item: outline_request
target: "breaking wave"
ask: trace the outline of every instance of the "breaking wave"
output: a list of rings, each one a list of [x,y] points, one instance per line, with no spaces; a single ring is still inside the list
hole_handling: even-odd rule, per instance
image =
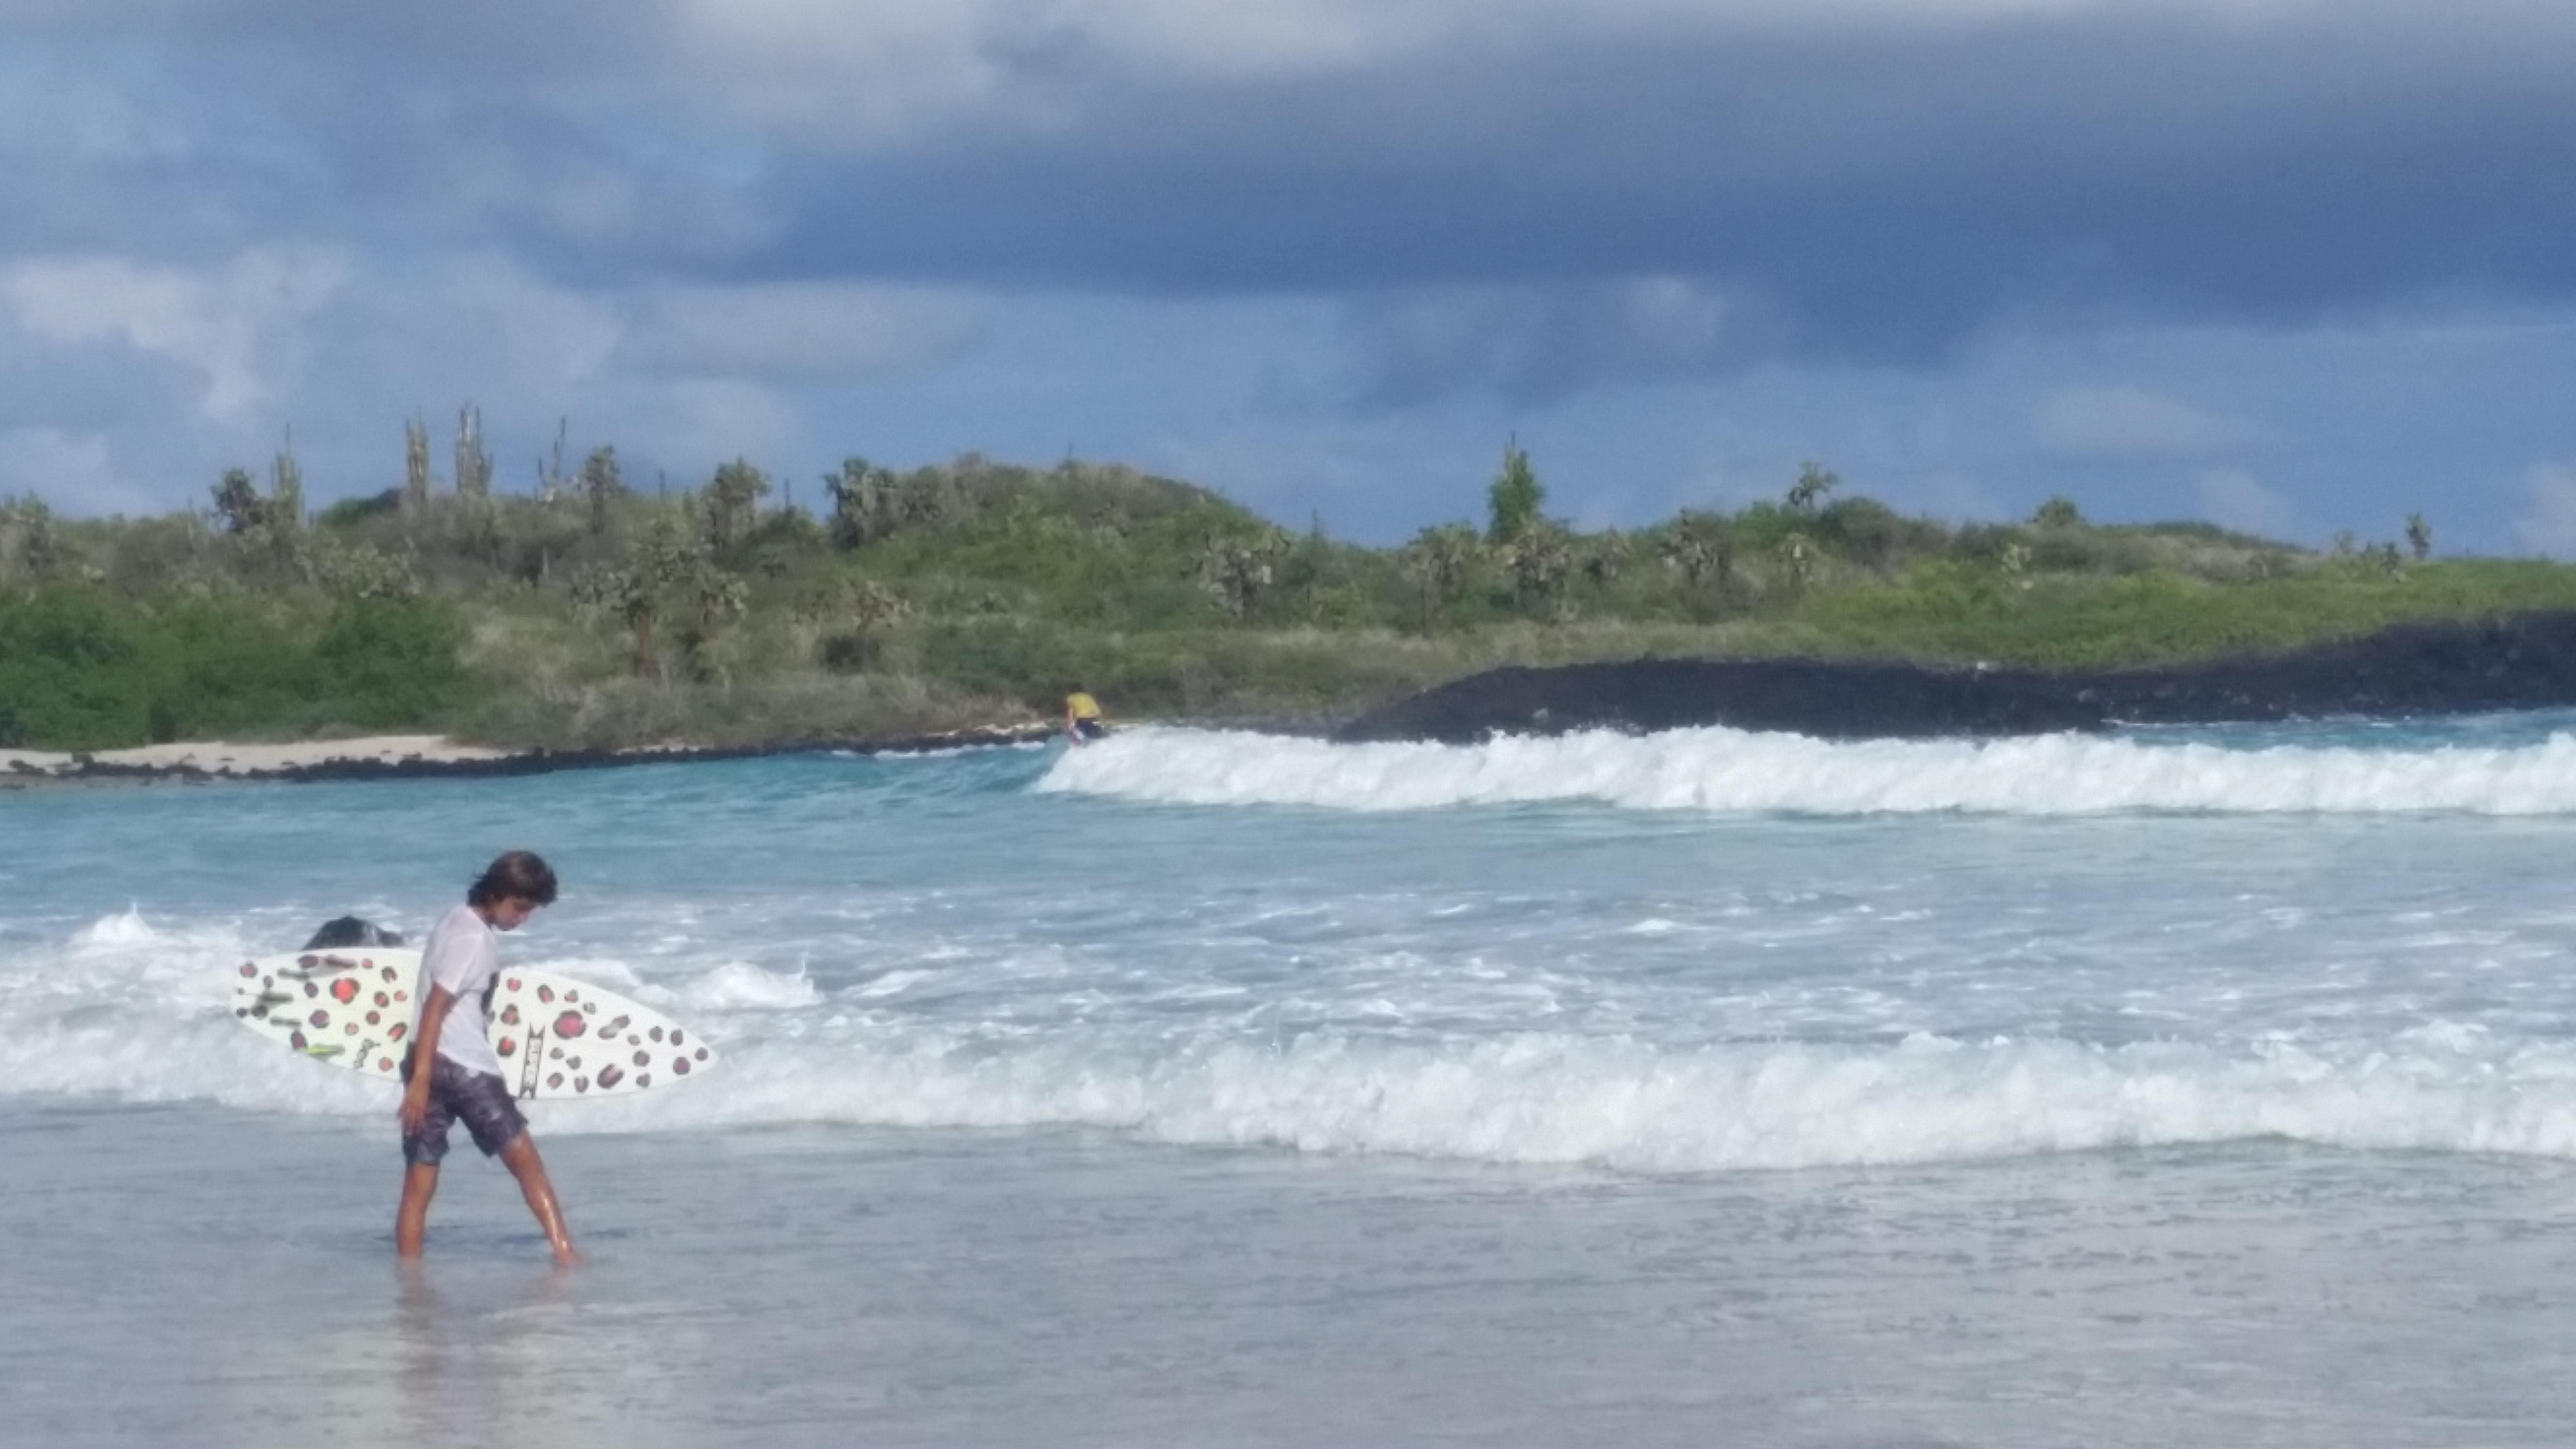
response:
[[[1152,1142],[1681,1172],[1989,1159],[2120,1147],[2285,1139],[2353,1149],[2512,1153],[2576,1158],[2576,1047],[2442,1024],[2369,1040],[2103,1046],[2052,1038],[1961,1040],[1923,1035],[1877,1045],[1753,1041],[1664,1048],[1624,1039],[1533,1033],[1424,1042],[1343,1032],[1261,1041],[1207,1026],[1171,1035],[1077,1023],[1032,1033],[945,1026],[864,1011],[863,995],[822,996],[806,981],[734,964],[684,986],[729,1059],[711,1079],[618,1102],[535,1104],[534,1119],[548,1133],[705,1130],[780,1123],[949,1128],[1097,1128]],[[204,1102],[381,1127],[394,1102],[391,1086],[282,1052],[229,1021],[222,979],[204,963],[238,946],[220,931],[161,932],[136,920],[76,938],[35,971],[0,976],[0,1079],[9,1093]]]
[[[1706,728],[1639,736],[1594,731],[1555,737],[1504,737],[1467,747],[1420,743],[1341,745],[1310,739],[1196,730],[1141,730],[1065,754],[1038,783],[1039,791],[1202,806],[1282,805],[1379,812],[1543,802],[1587,802],[1637,809],[1837,815],[1949,812],[2072,816],[2121,812],[2296,813],[2448,812],[2502,815],[2576,814],[2576,735],[2505,747],[2362,748],[2289,745],[2241,749],[2200,742],[2066,735],[1996,740],[1829,742],[1793,735]]]
[[[794,1122],[923,1127],[1083,1126],[1168,1144],[1278,1147],[1325,1153],[1388,1153],[1518,1164],[1592,1164],[1630,1171],[1683,1172],[1988,1159],[2111,1148],[2281,1138],[2345,1148],[2576,1155],[2576,1054],[2562,1047],[2490,1049],[2478,1033],[2437,1027],[2386,1042],[2329,1049],[2272,1044],[2237,1056],[2179,1044],[2104,1048],[2057,1040],[1966,1042],[1924,1036],[1876,1049],[1767,1042],[1673,1051],[1597,1039],[1529,1036],[1432,1047],[1318,1037],[1280,1049],[1232,1042],[1153,1056],[1064,1042],[994,1054],[939,1040],[887,1041],[859,1051],[800,1044],[742,1053],[700,1090],[617,1105],[571,1104],[562,1127],[608,1131]]]

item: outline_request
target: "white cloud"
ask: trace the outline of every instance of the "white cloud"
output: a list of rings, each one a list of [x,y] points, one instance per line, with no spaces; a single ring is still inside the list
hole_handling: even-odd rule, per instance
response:
[[[2576,559],[2576,465],[2552,464],[2535,467],[2527,478],[2527,503],[2524,511],[2515,523],[2516,535],[2528,550],[2559,559]]]
[[[2244,445],[2251,434],[2242,424],[2167,397],[2135,387],[2065,388],[2043,401],[2033,420],[2033,433],[2047,450],[2067,458],[2116,461],[2196,459],[2211,457]]]
[[[558,285],[501,256],[475,253],[396,272],[372,273],[341,315],[330,319],[336,349],[379,367],[388,378],[410,378],[416,399],[560,396],[597,378],[607,367],[628,330],[613,299]]]
[[[2276,540],[2293,539],[2304,531],[2297,511],[2290,501],[2242,469],[2224,468],[2205,472],[2196,482],[2201,509],[2212,521],[2230,530]]]
[[[109,440],[101,435],[76,433],[53,426],[31,426],[0,431],[0,496],[30,493],[74,513],[157,512],[167,501],[151,498],[128,484],[115,463]]]
[[[325,249],[278,247],[248,250],[227,263],[197,269],[147,265],[116,256],[32,257],[0,265],[0,299],[24,331],[43,341],[74,344],[112,343],[177,364],[200,378],[199,409],[208,420],[235,426],[250,421],[292,371],[297,326],[332,299],[349,272],[343,255]]]
[[[620,349],[620,361],[651,372],[692,376],[735,374],[848,378],[916,370],[950,361],[983,334],[990,310],[977,296],[952,289],[827,283],[735,287],[664,287],[645,292],[628,309],[632,324]]]

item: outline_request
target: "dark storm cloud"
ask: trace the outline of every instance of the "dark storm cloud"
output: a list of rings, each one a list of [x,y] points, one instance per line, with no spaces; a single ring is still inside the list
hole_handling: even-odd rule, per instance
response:
[[[1374,399],[1400,401],[1466,385],[1540,396],[1597,380],[1691,374],[1779,356],[1925,364],[2000,321],[2101,315],[2292,324],[2446,297],[2557,301],[2574,289],[2576,22],[2552,7],[2175,3],[1968,9],[1941,4],[1468,8],[1420,3],[1432,41],[1360,37],[1325,56],[1264,65],[1259,34],[1220,46],[1201,35],[1222,13],[1179,8],[1155,30],[993,0],[926,0],[914,7],[477,2],[428,10],[273,0],[22,8],[22,25],[65,55],[121,59],[189,136],[165,148],[28,165],[0,247],[210,251],[283,235],[369,249],[496,247],[564,284],[892,279],[1008,289],[1174,295],[1306,294],[1348,298]],[[872,27],[928,26],[922,61],[878,55]]]
[[[1549,331],[1603,279],[1687,278],[1764,303],[1756,346],[1712,338],[1712,363],[1768,348],[1827,356],[1921,362],[2001,317],[2112,308],[2158,316],[2288,323],[2448,294],[2557,299],[2575,287],[2576,111],[2563,29],[2343,27],[2325,16],[2238,32],[2186,18],[2098,20],[2081,15],[1976,27],[1453,53],[1382,72],[1260,87],[1169,87],[1140,74],[1089,79],[1103,99],[1079,133],[796,164],[771,196],[793,223],[753,264],[796,272],[844,267],[962,280],[1171,292],[1379,292],[1407,287],[1520,286],[1556,299],[1527,309]]]

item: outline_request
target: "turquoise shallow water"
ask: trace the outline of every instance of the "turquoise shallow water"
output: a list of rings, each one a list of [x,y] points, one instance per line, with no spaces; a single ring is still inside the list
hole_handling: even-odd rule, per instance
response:
[[[2575,744],[2562,717],[2140,733],[2114,739],[1836,746],[1726,733],[1356,750],[1252,736],[1144,731],[1092,748],[891,760],[809,757],[453,783],[123,789],[0,796],[0,1125],[15,1164],[0,1239],[49,1246],[0,1268],[10,1302],[0,1434],[24,1442],[486,1442],[507,1422],[578,1442],[1022,1442],[1617,1441],[1811,1443],[2553,1443],[2575,1396],[2553,1371],[2576,1145]],[[650,997],[725,1046],[722,1074],[638,1099],[545,1107],[535,1121],[595,1264],[567,1280],[545,1273],[502,1173],[450,1172],[425,1279],[406,1285],[385,1264],[394,1165],[384,1089],[269,1049],[225,1017],[220,966],[349,909],[416,930],[500,847],[552,857],[568,889],[509,953]],[[140,1388],[99,1401],[103,1366]]]

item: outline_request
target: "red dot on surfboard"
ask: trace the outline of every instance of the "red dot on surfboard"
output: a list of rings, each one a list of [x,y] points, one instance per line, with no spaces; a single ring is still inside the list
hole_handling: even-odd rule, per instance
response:
[[[555,994],[550,986],[540,984],[537,990],[539,1000],[544,1003],[551,1003],[555,998]]]
[[[574,1081],[576,1093],[586,1093],[590,1083],[588,1077],[576,1077]]]
[[[398,979],[398,971],[392,967],[382,968],[381,975],[382,979],[388,982],[392,982]]]
[[[503,1025],[517,1025],[520,1020],[518,1007],[514,1004],[505,1008],[500,1018]]]
[[[378,1065],[380,1071],[390,1072],[393,1068],[392,1060],[389,1058],[380,1058]]]
[[[290,1045],[297,1050],[304,1050],[307,1045],[307,1039],[301,1030],[296,1030],[290,1033]]]
[[[391,1027],[388,1035],[391,1040],[399,1040],[407,1033],[407,1023],[398,1023]]]
[[[353,1002],[358,993],[357,983],[352,978],[342,977],[333,982],[330,988],[330,993],[335,1000],[345,1005]]]
[[[368,1025],[374,1025],[379,1024],[381,1017],[381,1013],[376,1011],[369,1011],[366,1015],[365,1020]]]
[[[602,1068],[598,1075],[598,1083],[604,1090],[615,1086],[623,1077],[623,1070],[612,1064]]]
[[[327,1026],[330,1020],[329,1013],[324,1010],[315,1010],[308,1019],[310,1024],[317,1028]]]
[[[557,1089],[561,1087],[565,1079],[562,1073],[557,1072],[549,1075],[545,1083],[549,1089]]]
[[[649,1065],[650,1055],[648,1051],[639,1050],[633,1054],[633,1063],[639,1067]]]
[[[375,993],[373,1000],[376,1006],[382,1008],[390,1005],[390,998],[386,992],[380,992]]]
[[[244,963],[238,973],[245,979],[255,977],[258,973],[258,969],[255,963]]]
[[[346,1023],[344,1030],[344,1034],[349,1035],[356,1035],[360,1028],[357,1022]]]
[[[506,1057],[512,1056],[515,1052],[517,1045],[516,1039],[504,1039],[497,1048],[499,1056]]]
[[[674,1058],[672,1065],[672,1071],[678,1075],[687,1075],[690,1070],[690,1061],[684,1057]]]
[[[513,992],[518,992],[521,988],[521,983],[519,978],[509,978],[507,981],[507,989]]]
[[[559,1037],[568,1039],[581,1037],[586,1029],[586,1023],[579,1013],[567,1011],[557,1017],[553,1025],[554,1034]]]

